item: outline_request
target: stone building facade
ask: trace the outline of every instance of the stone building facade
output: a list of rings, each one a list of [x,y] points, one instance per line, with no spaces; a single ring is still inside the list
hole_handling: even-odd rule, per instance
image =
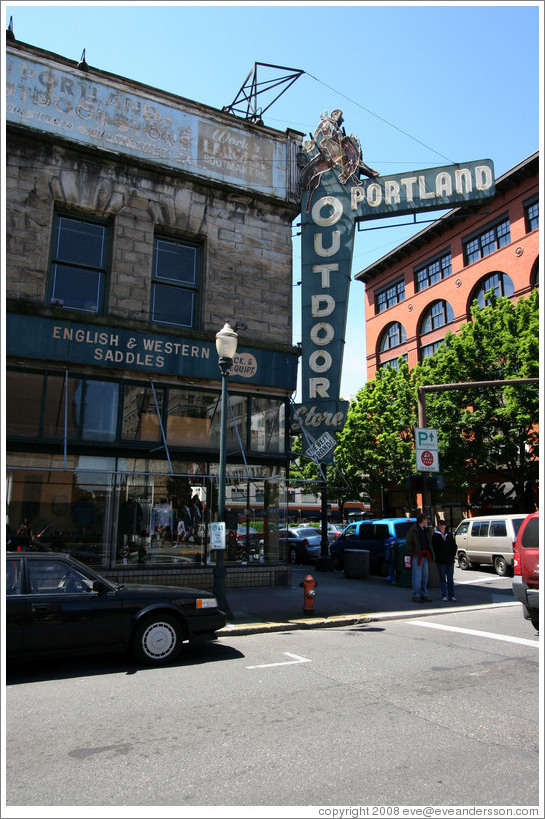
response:
[[[238,347],[229,381],[227,504],[231,488],[245,488],[247,503],[239,523],[239,550],[232,557],[227,584],[283,582],[287,575],[277,536],[285,495],[289,401],[296,386],[299,349],[292,346],[292,222],[299,211],[296,156],[303,136],[295,131],[280,132],[13,40],[7,44],[6,211],[6,444],[8,532],[15,534],[22,519],[29,519],[38,542],[72,552],[104,571],[205,586],[212,583],[206,525],[217,513],[220,373],[214,335],[229,321],[238,333]],[[177,523],[194,496],[201,510],[187,537],[177,535]],[[251,537],[254,521],[260,537]],[[138,511],[127,517],[127,504]]]

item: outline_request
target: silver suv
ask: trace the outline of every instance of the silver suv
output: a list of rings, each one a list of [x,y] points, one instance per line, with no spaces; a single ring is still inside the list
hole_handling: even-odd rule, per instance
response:
[[[493,565],[496,572],[499,576],[505,576],[512,571],[513,561],[513,544],[516,539],[518,531],[526,515],[522,514],[510,514],[482,516],[464,519],[458,526],[454,533],[457,549],[458,566],[463,569],[475,568],[482,564],[487,565]]]

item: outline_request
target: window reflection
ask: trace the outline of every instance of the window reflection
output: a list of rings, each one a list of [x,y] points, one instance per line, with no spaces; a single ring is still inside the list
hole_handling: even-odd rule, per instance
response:
[[[211,430],[219,421],[219,393],[196,392],[189,389],[174,389],[169,389],[167,428],[167,441],[169,445],[197,447],[202,446],[207,447],[211,446]]]
[[[114,441],[116,437],[116,428],[119,387],[118,383],[89,380],[83,381],[78,381],[74,394],[73,406],[76,417],[81,421],[81,436],[82,440]]]
[[[43,375],[30,373],[16,372],[6,372],[6,390],[11,399],[6,404],[6,434],[11,435],[35,437],[39,436],[40,415],[42,399]]]
[[[284,430],[285,406],[282,401],[259,396],[251,399],[251,450],[259,452],[284,452]]]
[[[134,441],[159,441],[161,437],[160,421],[157,409],[162,412],[164,401],[164,391],[160,389],[155,389],[155,398],[150,387],[145,387],[138,385],[130,386],[124,386],[123,403],[122,438]],[[157,399],[157,406],[154,399]]]

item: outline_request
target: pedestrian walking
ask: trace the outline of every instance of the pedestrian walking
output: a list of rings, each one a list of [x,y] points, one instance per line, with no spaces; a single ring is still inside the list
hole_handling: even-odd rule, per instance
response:
[[[431,532],[428,528],[428,517],[422,513],[417,515],[416,522],[407,533],[406,542],[407,553],[411,556],[412,582],[412,602],[431,602],[427,594],[427,587],[429,576],[429,561],[434,558],[433,550],[431,542],[432,538]]]
[[[432,537],[432,548],[434,553],[440,581],[442,599],[444,602],[449,601],[457,601],[454,592],[454,565],[457,548],[453,534],[449,530],[445,520],[440,520],[436,529]]]

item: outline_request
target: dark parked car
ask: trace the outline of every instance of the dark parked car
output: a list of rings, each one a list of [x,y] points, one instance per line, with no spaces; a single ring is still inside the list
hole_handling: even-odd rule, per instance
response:
[[[139,662],[156,665],[173,660],[181,650],[183,642],[198,635],[211,634],[225,625],[227,616],[218,609],[216,600],[211,592],[182,587],[176,587],[112,583],[67,554],[53,553],[8,552],[6,556],[6,653],[8,658],[36,658],[43,655],[66,655],[104,651],[131,651]]]
[[[535,629],[539,630],[539,513],[535,512],[528,515],[519,528],[514,545],[513,577],[512,586],[515,598],[522,603],[524,618],[530,620]]]
[[[407,517],[360,521],[349,524],[340,535],[330,546],[330,553],[335,569],[344,569],[344,549],[357,549],[369,551],[370,571],[386,577],[390,570],[390,562],[393,558],[393,550],[395,545],[405,543],[407,533],[414,523],[416,519]]]
[[[280,530],[279,535],[280,555],[285,554],[289,563],[294,564],[308,564],[320,557],[321,551],[321,533],[317,528],[298,526],[299,527]]]

